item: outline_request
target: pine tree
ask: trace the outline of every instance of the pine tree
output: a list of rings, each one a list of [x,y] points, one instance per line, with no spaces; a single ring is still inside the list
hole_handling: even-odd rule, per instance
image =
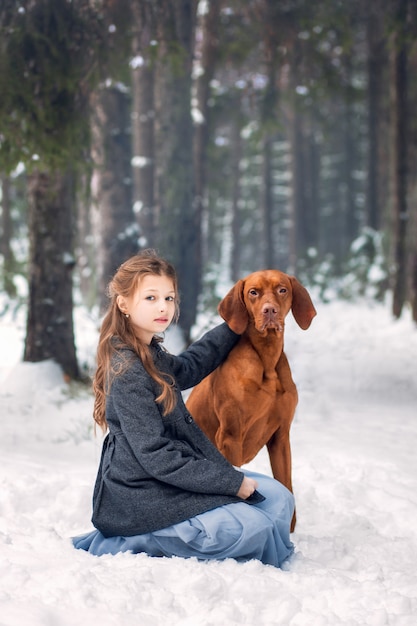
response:
[[[30,361],[53,359],[60,364],[68,377],[77,378],[79,373],[74,340],[72,309],[72,272],[74,261],[72,248],[73,218],[77,173],[83,169],[89,132],[87,109],[90,85],[96,74],[99,47],[105,47],[100,15],[89,0],[24,0],[16,4],[13,0],[5,0],[0,7],[0,92],[0,116],[2,132],[0,147],[0,170],[11,171],[19,162],[23,162],[28,173],[28,194],[30,239],[28,315],[24,359]]]

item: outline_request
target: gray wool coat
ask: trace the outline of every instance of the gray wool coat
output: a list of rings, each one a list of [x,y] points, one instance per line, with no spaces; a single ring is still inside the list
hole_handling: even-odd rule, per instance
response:
[[[158,386],[145,370],[141,361],[131,350],[126,349],[132,359],[128,369],[114,379],[106,403],[106,415],[109,431],[104,441],[93,497],[93,524],[105,536],[131,536],[161,529],[217,507],[242,500],[236,496],[244,476],[229,463],[201,431],[186,408],[180,392],[195,385],[218,366],[240,338],[223,323],[207,333],[178,356],[167,354],[156,342],[150,345],[158,370],[171,374],[176,382],[177,404],[173,411],[165,417],[155,399],[160,393]]]

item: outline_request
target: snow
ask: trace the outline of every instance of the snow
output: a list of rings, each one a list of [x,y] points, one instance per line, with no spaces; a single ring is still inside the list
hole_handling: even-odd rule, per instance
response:
[[[97,623],[101,626],[209,626],[220,625],[363,626],[415,626],[417,618],[417,379],[416,375],[417,331],[407,310],[397,322],[391,318],[388,304],[335,302],[317,305],[318,314],[308,331],[302,331],[287,317],[286,350],[301,397],[292,429],[293,471],[298,520],[293,539],[296,550],[294,558],[283,571],[254,561],[242,564],[233,561],[202,563],[192,560],[156,558],[129,554],[95,557],[73,548],[69,537],[90,530],[92,489],[101,447],[101,436],[94,437],[92,425],[92,398],[87,390],[64,382],[59,368],[51,362],[37,364],[21,363],[25,325],[18,314],[0,317],[0,456],[0,626],[74,626]],[[78,311],[76,321],[77,351],[82,363],[93,364],[98,325]],[[267,455],[263,450],[250,466],[259,472],[270,473]]]

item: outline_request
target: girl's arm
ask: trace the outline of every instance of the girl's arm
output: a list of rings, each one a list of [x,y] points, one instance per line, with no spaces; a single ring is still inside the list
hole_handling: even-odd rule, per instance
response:
[[[187,424],[181,414],[177,417],[179,425],[174,421],[165,425],[155,400],[155,390],[152,382],[141,366],[135,366],[113,381],[109,409],[115,411],[120,421],[121,428],[138,462],[147,473],[156,479],[192,492],[219,494],[234,496],[240,491],[244,477],[243,473],[236,470],[223,458],[216,460],[208,460],[188,442],[193,439],[192,430],[181,436],[181,429],[197,428],[196,424]],[[170,430],[174,433],[177,429],[180,435],[170,437]],[[134,482],[136,476],[132,475],[131,480]]]
[[[195,342],[186,350],[177,356],[169,355],[169,365],[176,379],[179,388],[183,390],[194,386],[215,369],[227,356],[230,351],[236,344],[240,337],[229,328],[225,322],[206,333],[200,340]]]

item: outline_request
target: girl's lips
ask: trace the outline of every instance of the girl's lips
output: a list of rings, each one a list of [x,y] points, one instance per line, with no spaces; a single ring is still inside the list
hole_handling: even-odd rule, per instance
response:
[[[158,323],[166,323],[168,322],[168,318],[158,318],[154,320]]]

